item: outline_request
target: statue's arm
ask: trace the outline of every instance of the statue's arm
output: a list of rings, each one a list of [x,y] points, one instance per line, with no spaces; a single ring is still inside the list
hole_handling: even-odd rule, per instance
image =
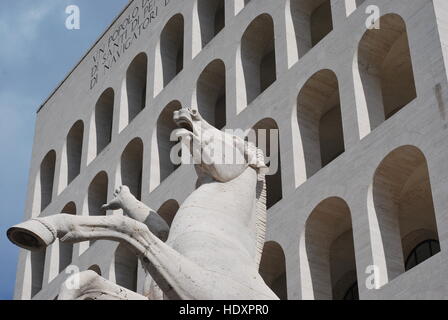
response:
[[[137,199],[135,197],[126,186],[121,186],[114,192],[114,199],[107,204],[103,206],[103,210],[113,210],[122,209],[125,214],[131,218],[147,225],[150,231],[163,241],[167,239],[169,231],[169,227],[166,221],[155,211]]]

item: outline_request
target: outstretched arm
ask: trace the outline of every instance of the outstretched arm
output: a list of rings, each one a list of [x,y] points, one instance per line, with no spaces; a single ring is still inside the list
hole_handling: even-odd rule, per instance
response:
[[[216,276],[185,257],[162,241],[147,229],[146,225],[133,219],[121,215],[99,216],[75,216],[67,214],[58,214],[40,218],[32,219],[13,227],[8,230],[8,238],[14,243],[26,249],[33,250],[41,250],[51,244],[58,238],[61,242],[74,243],[91,240],[110,240],[125,243],[140,259],[144,267],[164,293],[168,299],[208,299],[208,294],[209,282]],[[211,293],[210,297],[215,296]]]
[[[113,200],[107,204],[103,205],[102,209],[107,210],[114,210],[123,209],[124,213],[131,218],[147,225],[150,231],[163,241],[166,241],[169,231],[169,227],[166,221],[155,211],[150,208],[140,201],[136,199],[127,186],[121,186],[115,191]]]

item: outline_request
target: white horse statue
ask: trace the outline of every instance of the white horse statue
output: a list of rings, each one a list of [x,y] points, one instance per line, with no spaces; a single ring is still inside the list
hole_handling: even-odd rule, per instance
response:
[[[83,241],[103,239],[117,241],[126,245],[138,256],[145,270],[153,278],[152,285],[141,295],[121,287],[89,270],[70,276],[79,278],[79,287],[74,289],[69,286],[70,278],[62,285],[58,299],[197,299],[201,300],[256,299],[279,299],[265,283],[258,271],[265,239],[266,205],[265,167],[263,153],[253,145],[236,136],[222,132],[208,124],[195,109],[182,109],[174,113],[174,120],[179,127],[175,133],[189,149],[198,175],[198,187],[179,208],[170,228],[161,216],[134,197],[125,185],[117,189],[111,202],[102,207],[106,210],[123,209],[124,215],[116,214],[105,216],[77,216],[62,214],[32,219],[11,228],[7,232],[9,240],[21,247],[30,250],[41,250],[58,239],[64,243],[74,243]],[[243,161],[228,164],[215,162],[212,157],[219,144],[233,147],[234,154],[242,156]]]

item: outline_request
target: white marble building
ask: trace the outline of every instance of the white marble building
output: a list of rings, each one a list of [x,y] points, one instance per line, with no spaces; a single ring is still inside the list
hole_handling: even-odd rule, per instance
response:
[[[122,183],[130,186],[132,193],[171,222],[180,203],[195,189],[195,173],[190,165],[173,166],[169,160],[172,111],[182,107],[195,106],[216,128],[279,129],[279,171],[268,179],[268,232],[260,272],[269,286],[283,299],[424,299],[448,297],[448,91],[447,73],[448,53],[448,3],[444,0],[133,0],[38,110],[26,206],[25,219],[56,214],[101,215],[100,205],[111,199],[114,189]],[[43,252],[20,252],[15,293],[15,299],[55,299],[62,282],[68,277],[67,266],[73,265],[82,270],[93,269],[104,277],[139,293],[143,293],[144,274],[137,260],[127,249],[108,240],[72,245],[56,243]],[[365,24],[375,13],[379,14],[380,29],[368,30]]]

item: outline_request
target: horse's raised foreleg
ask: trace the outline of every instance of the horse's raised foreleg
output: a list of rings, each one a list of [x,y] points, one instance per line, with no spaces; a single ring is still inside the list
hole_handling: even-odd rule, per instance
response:
[[[77,273],[69,277],[62,285],[58,296],[58,300],[149,300],[144,296],[136,293],[103,278],[93,271],[88,270],[83,272]]]

